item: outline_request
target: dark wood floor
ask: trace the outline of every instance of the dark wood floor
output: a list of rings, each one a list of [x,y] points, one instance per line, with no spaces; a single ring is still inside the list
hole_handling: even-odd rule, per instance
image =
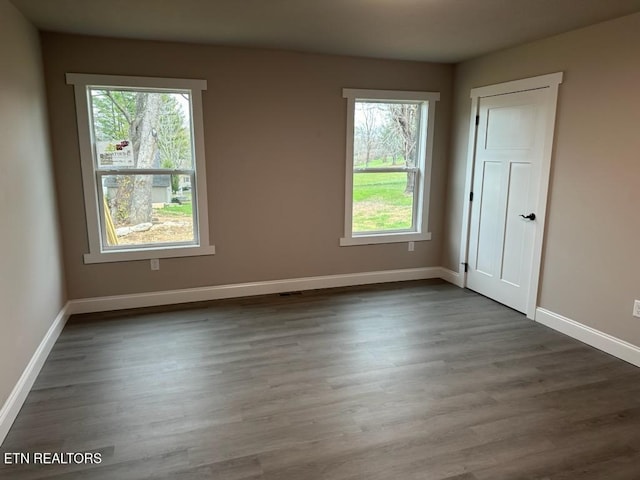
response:
[[[640,479],[640,370],[538,324],[477,294],[435,280],[213,302],[190,309],[106,317],[73,318],[63,331],[0,452],[102,452],[103,464],[90,466],[0,466],[1,479],[64,479],[369,480]]]

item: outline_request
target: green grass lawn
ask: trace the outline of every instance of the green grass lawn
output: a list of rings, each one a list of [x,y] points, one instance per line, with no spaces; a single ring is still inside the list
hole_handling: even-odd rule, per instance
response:
[[[402,157],[397,158],[394,166],[393,159],[389,157],[386,158],[378,158],[370,160],[367,166],[369,168],[389,168],[404,167],[405,165],[404,158]],[[365,168],[365,162],[355,164],[355,168]]]
[[[353,217],[352,224],[354,232],[409,229],[412,225],[413,195],[405,194],[407,173],[390,172],[388,173],[354,173],[353,200]]]
[[[163,208],[158,209],[160,213],[167,215],[184,216],[192,217],[192,204],[190,203],[176,204],[178,203],[172,203],[170,204],[165,204]]]

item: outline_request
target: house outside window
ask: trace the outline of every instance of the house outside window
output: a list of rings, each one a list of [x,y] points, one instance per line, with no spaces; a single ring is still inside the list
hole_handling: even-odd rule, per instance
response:
[[[74,85],[80,147],[89,251],[84,257],[85,263],[93,263],[214,254],[215,250],[209,241],[202,111],[202,91],[206,89],[206,82],[202,80],[74,74],[67,74],[67,83]]]

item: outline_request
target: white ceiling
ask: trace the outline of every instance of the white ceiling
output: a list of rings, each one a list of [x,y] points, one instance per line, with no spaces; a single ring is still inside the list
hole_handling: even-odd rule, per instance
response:
[[[41,30],[105,36],[286,49],[290,50],[424,61],[457,62],[500,49],[640,11],[640,0],[12,0],[16,7]]]

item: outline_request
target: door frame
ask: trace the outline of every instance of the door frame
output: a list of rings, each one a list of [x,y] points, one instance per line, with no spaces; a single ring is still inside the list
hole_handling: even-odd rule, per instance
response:
[[[488,97],[539,89],[548,89],[545,101],[547,118],[544,136],[543,156],[541,160],[538,190],[538,201],[536,209],[536,220],[539,226],[536,230],[533,247],[533,260],[526,314],[528,318],[534,320],[537,302],[543,244],[546,221],[546,211],[551,161],[553,150],[558,91],[563,79],[563,71],[544,75],[475,88],[471,90],[470,95],[472,102],[469,123],[469,139],[464,194],[465,201],[463,205],[460,258],[460,273],[463,287],[467,287],[467,277],[464,266],[468,261],[468,255],[472,201],[470,197],[472,190],[476,152],[476,146],[478,127],[475,120],[479,114],[480,99]]]

